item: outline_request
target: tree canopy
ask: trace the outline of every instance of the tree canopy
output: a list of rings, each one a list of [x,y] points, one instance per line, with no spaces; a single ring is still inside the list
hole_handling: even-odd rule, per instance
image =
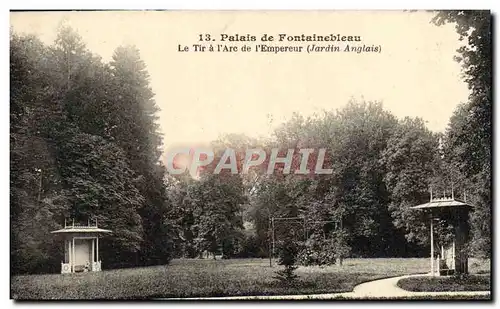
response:
[[[54,44],[46,45],[35,36],[10,33],[10,164],[11,256],[13,273],[55,272],[59,270],[62,251],[60,244],[50,236],[50,231],[60,228],[66,217],[84,221],[95,218],[114,233],[101,244],[108,267],[165,264],[173,257],[198,257],[207,252],[225,257],[269,256],[270,218],[296,217],[306,223],[299,227],[283,228],[303,241],[297,259],[321,264],[328,263],[346,255],[363,257],[416,256],[428,255],[428,227],[421,214],[409,208],[429,201],[431,187],[435,195],[452,191],[475,207],[471,215],[472,237],[469,250],[475,256],[489,256],[491,252],[491,161],[492,75],[491,14],[486,11],[442,11],[435,14],[434,24],[454,23],[463,45],[456,54],[471,92],[468,100],[457,105],[445,132],[437,133],[429,130],[423,119],[408,117],[400,119],[384,108],[382,102],[350,100],[343,108],[308,117],[297,114],[276,128],[272,136],[265,139],[251,138],[241,134],[228,134],[212,142],[216,163],[225,156],[224,149],[231,148],[236,152],[238,174],[226,169],[214,175],[215,165],[206,166],[194,177],[187,172],[180,175],[169,175],[161,160],[163,140],[158,121],[158,107],[150,85],[147,68],[136,46],[118,46],[108,64],[87,49],[79,34],[62,24]],[[333,171],[327,174],[307,174],[283,173],[283,163],[277,164],[272,174],[268,173],[269,154],[273,148],[294,150],[292,167],[297,169],[301,161],[300,149],[316,149],[309,158],[308,168],[313,167],[320,148],[325,149],[324,167]],[[241,174],[244,151],[261,147],[268,156],[260,166]],[[311,255],[316,250],[323,250],[325,254]]]

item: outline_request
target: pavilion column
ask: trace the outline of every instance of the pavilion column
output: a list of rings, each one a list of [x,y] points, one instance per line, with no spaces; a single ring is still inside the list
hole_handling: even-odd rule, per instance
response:
[[[92,267],[93,269],[93,264],[95,261],[95,239],[92,239],[92,257],[91,261],[92,263]]]
[[[431,275],[434,276],[434,245],[433,226],[433,217],[431,212],[430,219],[430,233],[431,251],[431,255],[430,259],[431,267]]]
[[[453,240],[452,247],[452,269],[456,271],[457,267],[456,268],[457,264],[456,262],[455,245],[455,240]]]
[[[67,247],[68,257],[68,261],[67,261],[69,265],[71,271],[72,269],[71,270],[72,260],[72,251],[71,240],[67,240]]]
[[[74,267],[75,251],[75,239],[73,236],[72,241],[72,257],[71,261],[72,259],[71,268],[72,272],[74,272]]]
[[[96,240],[96,260],[98,263],[99,259],[99,237],[97,237]]]

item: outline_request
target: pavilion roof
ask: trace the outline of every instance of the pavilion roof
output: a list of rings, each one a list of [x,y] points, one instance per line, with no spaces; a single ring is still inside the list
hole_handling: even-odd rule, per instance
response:
[[[445,208],[455,207],[468,208],[472,208],[473,206],[468,204],[463,201],[457,199],[447,198],[436,198],[438,199],[434,199],[427,203],[411,207],[409,208],[416,209],[426,209]]]
[[[112,233],[112,231],[110,230],[103,229],[99,228],[96,226],[67,226],[65,228],[50,232],[53,233]]]

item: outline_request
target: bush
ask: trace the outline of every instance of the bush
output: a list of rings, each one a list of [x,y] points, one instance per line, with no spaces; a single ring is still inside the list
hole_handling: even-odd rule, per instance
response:
[[[332,265],[336,263],[337,259],[344,258],[350,254],[350,247],[344,244],[339,240],[334,238],[326,239],[316,235],[314,235],[307,240],[304,247],[300,252],[298,256],[299,265],[310,266],[315,265],[319,266],[328,265]]]
[[[257,242],[257,238],[253,235],[247,235],[241,239],[238,247],[238,251],[236,253],[233,257],[240,258],[252,258],[259,257],[259,249],[260,249]],[[268,256],[266,251],[264,256]]]

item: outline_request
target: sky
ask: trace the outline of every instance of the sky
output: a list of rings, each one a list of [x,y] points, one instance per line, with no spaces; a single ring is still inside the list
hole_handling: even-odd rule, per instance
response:
[[[432,131],[444,131],[455,107],[460,103],[467,101],[468,89],[461,76],[460,65],[452,59],[463,42],[459,41],[453,25],[437,26],[430,22],[433,12],[375,11],[277,11],[273,12],[245,11],[204,12],[200,11],[154,11],[116,12],[104,11],[100,12],[15,12],[10,15],[12,28],[17,32],[37,34],[48,45],[54,41],[57,28],[62,21],[77,30],[90,50],[109,62],[116,47],[132,43],[138,47],[147,66],[157,105],[161,109],[159,120],[166,147],[179,144],[206,143],[225,133],[242,133],[253,137],[268,136],[274,127],[287,120],[295,112],[307,117],[315,113],[342,108],[351,98],[383,102],[384,107],[398,117],[422,117]],[[286,53],[276,54],[249,52],[241,53],[179,52],[179,45],[191,47],[199,41],[199,35],[207,33],[218,40],[221,34],[250,34],[260,38],[263,34],[276,35],[282,33],[293,35],[327,34],[358,35],[363,39],[356,45],[381,46],[381,53]],[[283,46],[304,46],[308,43],[278,42]],[[240,47],[246,42],[225,42]]]

